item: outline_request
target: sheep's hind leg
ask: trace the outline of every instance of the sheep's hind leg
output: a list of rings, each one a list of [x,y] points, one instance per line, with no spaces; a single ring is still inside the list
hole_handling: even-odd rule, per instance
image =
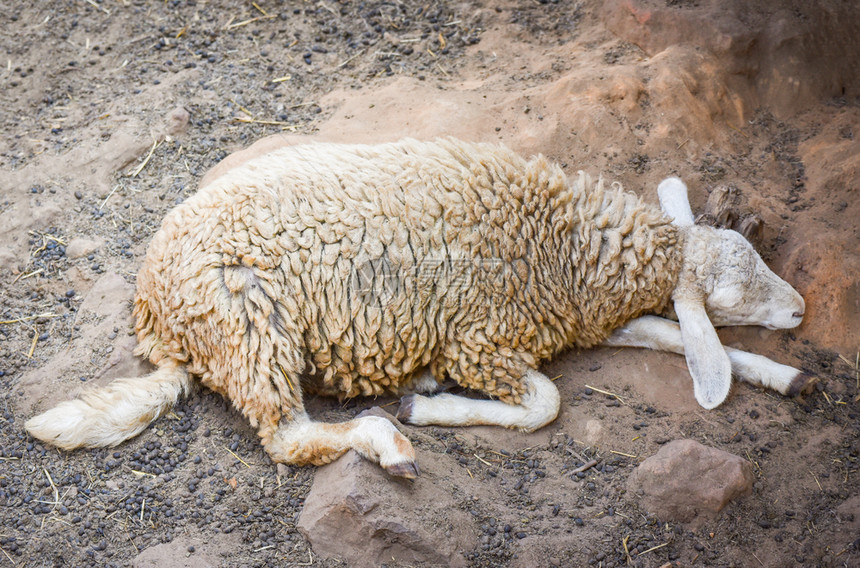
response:
[[[336,459],[348,450],[353,449],[366,458],[379,464],[391,475],[412,479],[420,475],[414,450],[408,439],[401,434],[389,420],[376,416],[361,416],[343,423],[325,423],[312,421],[303,411],[288,422],[283,420],[265,447],[274,461],[298,465],[323,465]]]
[[[560,399],[556,386],[544,374],[530,368],[523,378],[527,388],[520,405],[516,405],[494,400],[476,400],[452,394],[445,393],[430,397],[414,394],[403,397],[397,416],[400,421],[415,425],[463,426],[478,425],[497,425],[529,432],[536,430],[554,420],[559,411]]]
[[[730,359],[733,374],[740,379],[753,384],[773,389],[785,395],[792,396],[805,392],[814,385],[816,379],[811,375],[789,366],[777,363],[763,356],[731,348],[723,347]],[[615,332],[603,345],[612,346],[638,347],[671,352],[683,355],[684,349],[679,323],[656,316],[644,316],[633,320]]]

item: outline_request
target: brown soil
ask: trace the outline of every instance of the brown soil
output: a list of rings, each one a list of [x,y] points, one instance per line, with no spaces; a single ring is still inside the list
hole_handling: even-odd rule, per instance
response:
[[[725,344],[755,351],[819,376],[815,393],[793,400],[743,384],[714,412],[697,407],[682,358],[662,353],[605,349],[562,355],[543,370],[558,383],[564,401],[558,421],[531,436],[493,429],[404,428],[422,458],[466,474],[445,485],[471,521],[462,533],[476,536],[461,552],[471,566],[661,566],[860,566],[860,387],[856,360],[860,343],[860,68],[860,12],[853,2],[784,0],[757,2],[623,0],[463,0],[264,2],[103,0],[39,2],[14,1],[0,13],[0,125],[0,383],[0,566],[337,566],[338,560],[320,560],[294,527],[315,470],[272,465],[248,424],[217,395],[200,390],[138,437],[114,449],[62,453],[33,441],[21,429],[25,419],[87,386],[145,372],[146,364],[132,358],[130,307],[135,275],[149,239],[168,210],[193,192],[204,173],[233,151],[271,134],[270,145],[313,139],[367,142],[442,135],[506,143],[522,153],[545,153],[567,169],[601,173],[654,201],[658,180],[675,173],[690,184],[694,209],[701,210],[714,188],[727,185],[737,197],[733,215],[738,221],[755,212],[765,223],[756,243],[769,264],[805,296],[808,307],[805,324],[787,333],[745,328],[720,331]],[[667,441],[685,436],[749,459],[757,476],[753,493],[697,528],[669,523],[642,510],[624,488],[631,469]],[[388,400],[311,401],[315,417],[340,421]],[[593,457],[599,465],[578,476],[569,472]]]

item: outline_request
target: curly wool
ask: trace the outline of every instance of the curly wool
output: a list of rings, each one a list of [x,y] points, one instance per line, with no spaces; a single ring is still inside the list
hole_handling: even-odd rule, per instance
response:
[[[139,351],[156,363],[168,357],[184,363],[204,384],[228,397],[259,428],[265,444],[282,417],[288,419],[302,407],[302,390],[349,397],[395,391],[427,364],[438,380],[448,375],[462,385],[514,404],[521,400],[524,372],[566,347],[596,345],[629,319],[666,307],[680,268],[679,234],[660,211],[617,186],[607,188],[580,172],[571,184],[560,168],[540,156],[526,160],[504,147],[444,139],[431,142],[410,140],[380,145],[310,144],[279,149],[229,171],[170,212],[153,241],[139,275],[135,309]]]

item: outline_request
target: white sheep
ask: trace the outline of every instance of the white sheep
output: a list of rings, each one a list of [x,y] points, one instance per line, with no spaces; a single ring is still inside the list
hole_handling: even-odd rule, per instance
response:
[[[140,353],[158,367],[146,377],[121,379],[30,419],[25,426],[32,436],[66,449],[114,445],[139,433],[191,388],[190,375],[228,398],[251,420],[273,460],[296,464],[324,464],[352,448],[395,475],[410,478],[419,474],[412,446],[389,421],[366,415],[338,425],[311,421],[303,407],[304,391],[350,397],[390,393],[404,395],[397,417],[406,423],[450,425],[492,424],[532,431],[553,421],[560,407],[556,386],[537,370],[539,363],[569,346],[630,345],[685,353],[699,403],[711,409],[727,398],[732,370],[742,378],[790,394],[808,385],[808,375],[758,356],[722,347],[712,325],[798,326],[805,307],[800,295],[767,268],[748,242],[735,232],[694,226],[683,182],[671,177],[658,188],[664,213],[617,186],[609,188],[581,173],[570,183],[560,168],[540,156],[527,161],[504,147],[445,139],[370,145],[309,144],[278,149],[224,173],[168,214],[149,248],[138,281],[134,310]],[[446,376],[492,399],[477,400],[449,394],[426,397]],[[645,314],[662,312],[672,305],[680,324]]]

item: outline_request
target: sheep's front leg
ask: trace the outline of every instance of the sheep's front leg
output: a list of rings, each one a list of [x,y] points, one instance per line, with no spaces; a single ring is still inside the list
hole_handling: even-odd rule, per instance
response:
[[[527,389],[520,405],[514,405],[492,400],[476,400],[452,394],[445,393],[430,397],[414,394],[403,397],[397,416],[400,421],[415,425],[466,426],[473,425],[495,425],[518,429],[528,432],[534,431],[554,420],[558,413],[560,404],[560,398],[557,388],[546,376],[535,370],[528,370],[524,378]]]
[[[402,435],[390,421],[378,416],[361,416],[343,423],[325,423],[312,421],[305,412],[288,422],[281,423],[266,448],[274,461],[298,465],[321,465],[331,462],[352,448],[366,458],[379,464],[391,475],[412,479],[420,474],[414,450],[408,439]]]
[[[777,363],[765,357],[736,349],[724,347],[730,360],[733,374],[740,379],[753,384],[771,388],[785,395],[794,396],[806,390],[816,381],[814,377],[795,368]],[[644,316],[631,321],[626,325],[616,330],[611,337],[603,343],[608,346],[638,347],[672,352],[683,355],[684,350],[679,323],[656,316]]]

